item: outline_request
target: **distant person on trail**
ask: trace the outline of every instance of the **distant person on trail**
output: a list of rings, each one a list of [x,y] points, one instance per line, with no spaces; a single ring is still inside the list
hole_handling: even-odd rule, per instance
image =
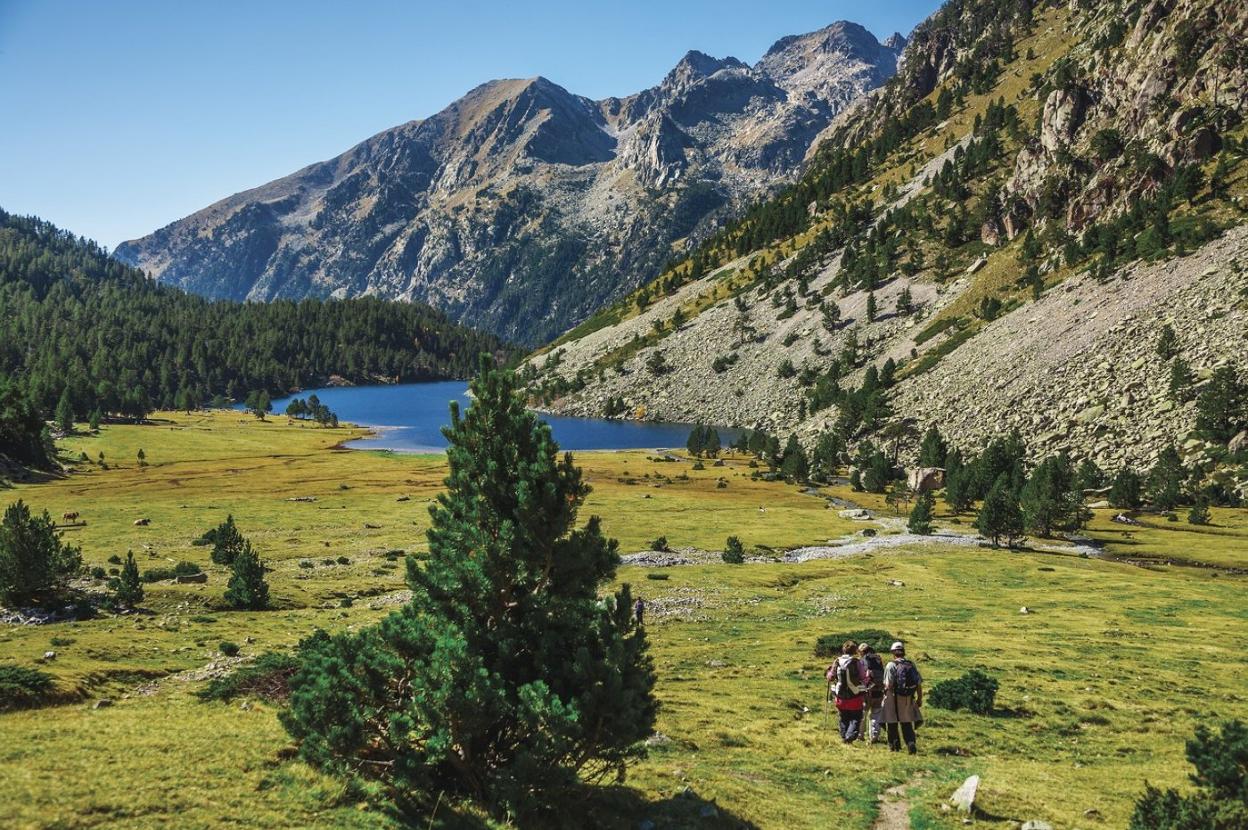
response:
[[[916,754],[915,724],[921,722],[922,680],[915,664],[906,658],[904,644],[899,641],[893,643],[890,650],[894,659],[885,667],[884,674],[883,720],[886,726],[890,751],[899,751],[903,738],[910,754]]]
[[[634,604],[633,609],[636,622],[639,625],[645,624],[644,623],[645,604],[643,599],[639,597]]]
[[[879,738],[883,721],[883,711],[882,704],[884,693],[883,683],[884,665],[879,655],[869,643],[864,642],[859,645],[859,656],[867,670],[867,685],[864,706],[864,719],[869,725],[867,732],[867,744],[874,744]]]
[[[846,641],[842,647],[841,654],[836,663],[828,669],[828,673],[839,716],[839,730],[842,741],[846,744],[851,744],[860,737],[865,695],[868,679],[865,664],[857,657],[857,645],[852,641]]]

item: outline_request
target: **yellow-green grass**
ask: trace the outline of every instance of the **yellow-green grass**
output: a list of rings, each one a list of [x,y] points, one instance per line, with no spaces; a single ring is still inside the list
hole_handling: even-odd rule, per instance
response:
[[[1104,545],[1105,550],[1112,556],[1143,562],[1210,565],[1219,568],[1248,569],[1248,512],[1241,509],[1211,508],[1211,522],[1206,525],[1193,525],[1187,521],[1187,507],[1174,510],[1175,521],[1170,521],[1164,515],[1146,514],[1131,514],[1138,525],[1127,525],[1113,521],[1119,510],[1097,510],[1087,530],[1090,536]]]
[[[909,781],[915,826],[959,825],[937,807],[966,774],[980,773],[984,814],[1009,819],[1047,818],[1057,826],[1121,827],[1143,782],[1184,787],[1183,739],[1197,723],[1248,714],[1238,678],[1248,667],[1236,647],[1246,631],[1240,577],[1187,568],[1158,571],[1074,556],[929,546],[799,565],[694,566],[652,570],[625,566],[619,574],[651,602],[648,630],[658,673],[659,731],[669,738],[631,771],[628,788],[605,791],[565,814],[568,826],[634,827],[645,817],[663,826],[726,826],[739,817],[763,827],[871,826],[878,792]],[[217,415],[169,416],[163,426],[106,427],[100,436],[71,439],[66,445],[127,463],[5,493],[56,513],[79,510],[88,525],[70,532],[92,565],[130,547],[142,563],[189,558],[209,568],[207,585],[149,585],[145,614],[47,626],[0,628],[0,665],[31,665],[47,649],[58,656],[42,666],[82,702],[0,716],[0,826],[29,827],[395,827],[398,820],[337,783],[279,755],[289,744],[269,704],[201,703],[191,695],[203,682],[166,675],[216,661],[220,640],[237,642],[246,656],[289,647],[314,629],[369,625],[392,607],[378,603],[403,588],[400,563],[385,559],[387,549],[423,550],[428,504],[444,472],[442,457],[334,451],[333,445],[355,434]],[[589,508],[629,552],[664,534],[673,545],[717,549],[729,533],[778,549],[840,537],[858,527],[791,485],[751,481],[742,461],[695,472],[687,462],[657,462],[646,452],[577,454],[594,491]],[[998,716],[987,718],[928,709],[919,756],[892,755],[880,747],[841,747],[821,712],[824,662],[811,653],[816,637],[864,627],[881,628],[909,641],[929,684],[979,666],[1002,678]],[[229,512],[266,553],[278,611],[232,612],[218,608],[226,575],[189,541]],[[1147,531],[1159,552],[1171,543],[1200,550],[1204,533],[1184,525]],[[1244,533],[1245,512],[1215,510],[1215,530]],[[698,800],[675,795],[685,787],[718,805],[719,820],[699,818]],[[1193,558],[1234,560],[1232,540],[1222,546]],[[434,824],[477,821],[443,806]],[[141,470],[130,460],[141,445],[152,465]],[[858,502],[880,510],[880,497],[852,494]],[[93,710],[89,701],[107,695],[117,703]],[[338,608],[338,594],[359,597],[350,608]],[[292,495],[316,497],[313,503],[284,501]],[[343,554],[351,565],[320,564]]]

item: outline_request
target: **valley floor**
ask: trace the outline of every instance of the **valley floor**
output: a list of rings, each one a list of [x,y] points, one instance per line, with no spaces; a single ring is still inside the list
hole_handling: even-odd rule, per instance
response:
[[[1081,556],[1074,547],[1008,553],[965,544],[883,545],[848,557],[801,562],[697,563],[681,567],[624,566],[619,575],[649,602],[647,621],[662,708],[648,759],[634,767],[625,786],[597,789],[565,817],[568,826],[662,827],[872,828],[887,790],[889,826],[960,827],[962,819],[940,807],[968,774],[982,775],[977,823],[992,826],[1043,818],[1058,827],[1122,827],[1143,784],[1187,787],[1183,742],[1196,725],[1248,715],[1242,684],[1248,660],[1238,649],[1248,632],[1241,568],[1248,567],[1248,511],[1217,510],[1208,529],[1151,517],[1128,527],[1100,510],[1088,533],[1107,558]],[[209,572],[207,584],[148,585],[147,613],[46,626],[0,626],[0,665],[32,666],[47,650],[65,705],[0,715],[0,827],[397,827],[401,820],[281,753],[289,743],[270,704],[200,703],[193,695],[207,675],[229,665],[217,647],[224,639],[241,645],[243,658],[290,647],[317,627],[336,629],[371,624],[405,598],[400,551],[419,555],[445,465],[442,457],[349,452],[334,447],[359,433],[218,414],[162,415],[153,426],[113,426],[62,443],[70,456],[104,454],[110,468],[81,463],[69,476],[0,493],[0,504],[20,498],[53,514],[79,512],[86,526],[65,530],[91,567],[133,549],[142,569],[192,560]],[[743,458],[695,471],[688,461],[660,461],[646,452],[595,452],[576,456],[594,490],[587,505],[627,554],[645,550],[662,534],[676,550],[717,551],[731,533],[762,559],[798,547],[836,544],[870,526],[885,540],[900,524],[879,497],[831,487],[812,494],[790,485],[752,481]],[[909,642],[928,685],[978,666],[1001,679],[996,714],[986,718],[927,707],[918,756],[892,755],[883,746],[842,747],[822,710],[824,660],[812,654],[817,637],[865,628],[882,629]],[[277,610],[255,613],[222,610],[225,575],[192,540],[229,514],[265,554]],[[487,827],[487,821],[442,806],[430,825]],[[843,518],[830,496],[877,512],[866,522]],[[970,517],[939,516],[941,531],[969,533]],[[142,447],[149,466],[133,461]]]

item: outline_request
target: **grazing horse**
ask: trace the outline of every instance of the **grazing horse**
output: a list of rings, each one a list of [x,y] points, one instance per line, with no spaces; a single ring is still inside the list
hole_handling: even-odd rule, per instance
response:
[[[63,521],[76,521],[80,516],[79,512],[65,512],[62,516]]]

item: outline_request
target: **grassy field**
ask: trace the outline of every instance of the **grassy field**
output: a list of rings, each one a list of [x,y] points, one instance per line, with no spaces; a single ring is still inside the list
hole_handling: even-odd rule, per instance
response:
[[[635,827],[646,818],[662,827],[873,827],[881,792],[902,783],[912,828],[961,825],[939,806],[967,774],[983,776],[978,823],[992,826],[1041,817],[1060,827],[1120,827],[1144,783],[1185,786],[1182,740],[1199,722],[1248,715],[1242,683],[1248,660],[1238,648],[1248,630],[1240,575],[1193,567],[1145,567],[1073,555],[925,545],[815,562],[620,569],[646,598],[662,709],[649,758],[634,768],[625,786],[595,790],[566,817],[569,826]],[[429,505],[444,475],[441,457],[337,451],[334,446],[358,433],[217,414],[165,415],[156,425],[106,427],[101,435],[64,441],[67,454],[105,455],[109,469],[87,463],[65,478],[0,493],[0,503],[19,497],[56,515],[78,511],[87,525],[67,531],[93,567],[133,549],[142,569],[191,559],[210,573],[207,585],[149,584],[145,614],[73,623],[0,629],[0,664],[32,665],[46,651],[66,705],[0,715],[0,827],[397,827],[402,822],[373,802],[283,755],[289,743],[267,703],[199,703],[203,666],[222,665],[221,640],[239,643],[244,657],[291,646],[318,626],[333,629],[371,624],[403,599],[402,558],[395,551],[422,552]],[[792,486],[752,481],[742,460],[696,472],[688,462],[658,462],[644,452],[577,454],[594,489],[588,507],[628,553],[665,534],[672,546],[719,549],[728,533],[777,550],[841,538],[864,527],[827,508],[825,494],[886,512],[876,497],[836,490],[810,495]],[[928,709],[918,756],[892,755],[881,747],[842,747],[821,712],[824,662],[811,652],[817,637],[867,626],[907,639],[929,684],[979,666],[1001,679],[997,713],[989,718]],[[1217,510],[1209,529],[1155,519],[1128,528],[1098,514],[1089,531],[1112,554],[1141,559],[1248,566],[1248,513]],[[192,540],[230,513],[265,554],[277,610],[255,613],[222,610],[225,575]],[[480,817],[441,806],[431,826],[485,826]],[[93,710],[92,701],[107,697],[116,705]]]

